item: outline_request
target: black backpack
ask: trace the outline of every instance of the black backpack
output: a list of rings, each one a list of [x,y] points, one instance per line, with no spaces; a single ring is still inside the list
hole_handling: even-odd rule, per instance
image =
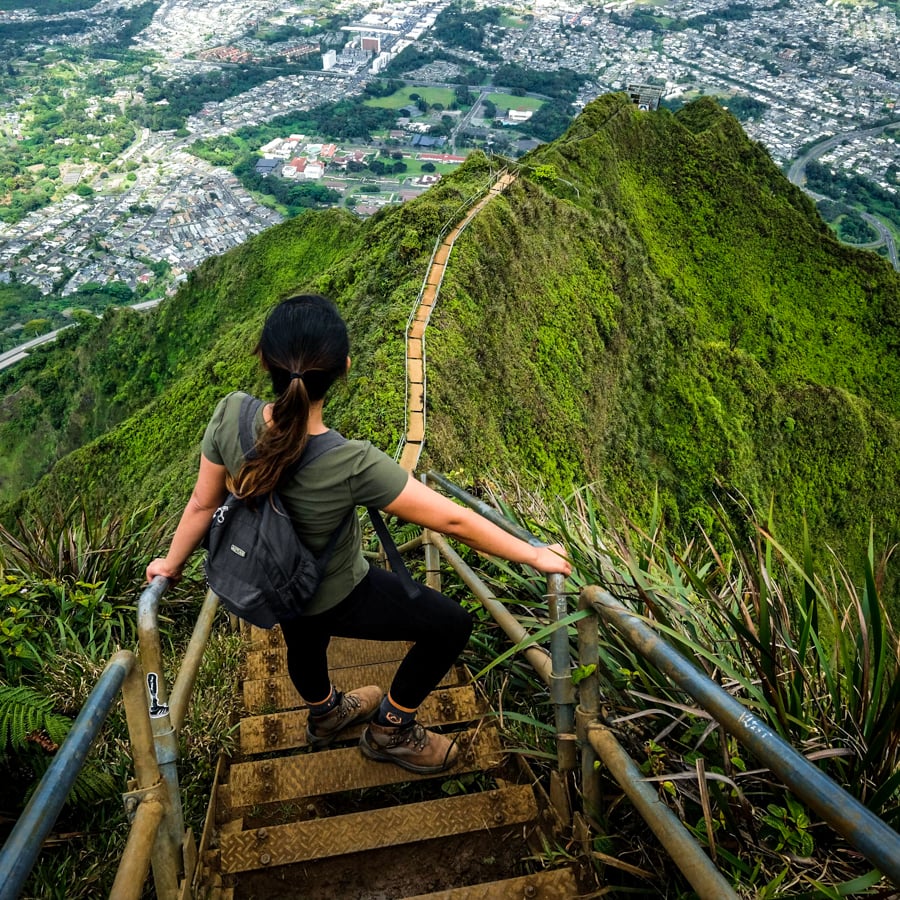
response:
[[[322,554],[316,556],[300,539],[277,491],[244,501],[230,493],[214,514],[204,543],[208,551],[205,566],[209,586],[229,611],[256,626],[267,629],[301,615],[318,588],[339,536],[346,526],[354,510],[349,511],[331,536]],[[242,401],[239,418],[239,431],[242,451],[247,459],[255,454],[254,419],[263,401],[247,394]],[[300,460],[287,470],[284,477],[289,477],[324,453],[344,443],[346,439],[335,431],[328,431],[308,444]]]

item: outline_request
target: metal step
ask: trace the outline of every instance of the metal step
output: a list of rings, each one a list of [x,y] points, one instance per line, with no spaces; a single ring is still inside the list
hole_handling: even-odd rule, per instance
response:
[[[405,898],[405,900],[516,900],[516,898],[528,898],[528,900],[571,900],[579,896],[578,886],[573,873],[568,869],[555,869],[536,874],[498,881],[468,886]]]
[[[305,705],[287,675],[270,677],[265,679],[245,680],[243,684],[244,705],[249,712],[258,713],[297,708]],[[350,689],[367,684],[375,684],[387,691],[400,662],[388,662],[341,670],[341,683],[338,687]],[[440,683],[440,687],[456,686],[465,683],[467,679],[462,668],[457,666],[452,669]]]
[[[452,770],[434,775],[421,775],[409,772],[393,764],[377,762],[364,757],[357,747],[318,752],[307,752],[288,757],[263,760],[237,764],[231,767],[229,799],[233,816],[254,805],[293,801],[303,798],[439,777],[445,778],[471,771],[491,769],[499,765],[503,756],[497,731],[491,727],[459,732],[460,758]]]
[[[240,722],[240,748],[243,756],[306,747],[306,729],[308,710],[304,709],[246,718]],[[459,687],[441,689],[428,696],[417,712],[417,720],[426,727],[469,722],[482,717],[487,711],[486,703],[477,697],[474,689],[470,684]],[[362,732],[364,724],[349,728],[341,734],[341,740],[357,739]]]
[[[537,806],[531,786],[523,785],[449,798],[264,828],[222,836],[220,843],[222,871],[231,873],[332,857],[454,835],[531,822],[537,817]]]
[[[387,642],[341,639],[334,638],[331,643],[328,652],[329,667],[337,681],[342,680],[338,670],[377,663],[402,660],[408,650],[412,645],[408,642],[393,641]],[[275,646],[249,652],[246,658],[245,680],[264,679],[274,675],[287,673],[286,648],[282,642]]]

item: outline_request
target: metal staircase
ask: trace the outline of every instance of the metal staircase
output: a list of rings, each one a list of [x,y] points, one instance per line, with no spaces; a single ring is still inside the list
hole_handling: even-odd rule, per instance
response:
[[[425,777],[365,758],[355,746],[363,726],[351,730],[330,749],[313,752],[305,745],[306,711],[286,675],[286,657],[278,629],[268,632],[253,628],[245,631],[250,642],[242,691],[248,715],[240,722],[240,756],[221,775],[213,794],[214,826],[202,863],[209,898],[315,898],[321,900],[360,898],[573,898],[578,893],[574,876],[567,868],[528,873],[521,862],[539,847],[536,833],[542,822],[540,798],[523,778],[523,770],[506,759],[494,720],[463,666],[456,666],[420,709],[419,721],[455,735],[461,747],[460,762],[448,773]],[[333,682],[346,687],[375,682],[386,689],[406,649],[406,644],[334,640],[330,649]],[[459,791],[465,780],[465,793],[448,796],[445,788]]]

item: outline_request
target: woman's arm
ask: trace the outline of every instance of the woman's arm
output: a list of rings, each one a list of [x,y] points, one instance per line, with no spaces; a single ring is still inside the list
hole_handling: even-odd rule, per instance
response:
[[[564,548],[559,544],[543,547],[536,547],[510,534],[470,509],[459,505],[411,477],[397,498],[383,508],[385,512],[422,526],[454,537],[476,550],[514,562],[525,563],[543,572],[570,575],[571,569]]]
[[[147,567],[146,574],[148,582],[158,574],[174,580],[178,580],[186,562],[206,534],[214,512],[222,503],[227,494],[226,485],[227,470],[224,466],[213,463],[201,454],[200,467],[194,488],[177,527],[166,557],[153,560]]]

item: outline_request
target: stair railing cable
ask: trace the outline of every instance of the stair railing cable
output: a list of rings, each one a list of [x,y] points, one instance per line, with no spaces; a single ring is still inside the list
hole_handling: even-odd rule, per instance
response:
[[[689,695],[830,826],[894,883],[900,887],[900,835],[797,751],[706,675],[695,668],[642,618],[599,587],[589,585],[580,592],[579,611],[591,613],[577,619],[579,664],[588,675],[579,682],[575,712],[577,742],[581,749],[581,777],[583,801],[588,815],[601,809],[602,800],[598,760],[604,764],[701,898],[731,898],[737,895],[694,838],[666,804],[601,719],[598,624],[614,628],[628,644]],[[529,642],[524,628],[504,607],[440,534],[424,531],[422,545],[436,548],[516,645],[525,644],[524,655],[548,686],[557,711],[557,741],[560,770],[568,766],[576,747],[571,735],[561,732],[559,721],[566,723],[568,714],[560,711],[577,692],[572,686],[571,657],[566,630],[558,627],[551,637],[551,655]],[[438,473],[427,472],[426,480],[514,535],[535,544],[544,543]],[[568,610],[561,575],[548,577],[549,618],[552,624],[565,620]],[[439,568],[425,556],[429,576]]]
[[[404,361],[405,382],[404,415],[403,429],[393,458],[399,461],[407,440],[410,425],[409,414],[410,393],[409,366],[409,338],[424,296],[429,286],[429,279],[437,256],[447,236],[473,206],[488,194],[496,183],[509,171],[504,167],[496,172],[492,172],[488,180],[472,194],[464,200],[448,218],[436,238],[430,258],[417,296],[407,321],[404,333],[405,356]],[[426,401],[426,390],[427,378],[425,373],[424,348],[424,335],[422,339],[423,357],[423,438]],[[424,323],[426,327],[434,309],[446,269],[444,269],[435,288],[435,299]]]
[[[122,796],[130,824],[129,835],[109,897],[113,900],[139,900],[151,865],[158,900],[175,900],[185,895],[185,883],[193,880],[197,856],[191,831],[185,829],[177,776],[178,739],[203,654],[211,632],[219,598],[208,591],[169,697],[164,676],[158,620],[158,604],[170,581],[158,576],[142,593],[138,602],[139,661],[131,651],[119,651],[110,659],[51,764],[0,852],[0,900],[17,900],[49,834],[118,696],[122,690],[135,773],[135,785]]]

